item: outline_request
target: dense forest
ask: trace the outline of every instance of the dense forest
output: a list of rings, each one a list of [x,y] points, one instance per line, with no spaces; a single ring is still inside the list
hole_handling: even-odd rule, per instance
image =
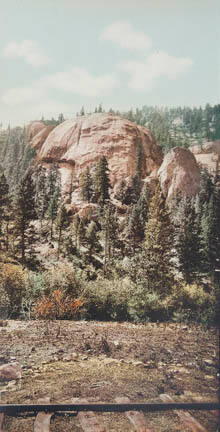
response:
[[[62,199],[59,169],[55,164],[48,170],[32,163],[36,152],[27,145],[25,128],[9,128],[0,135],[0,159],[2,167],[0,174],[0,316],[54,319],[67,319],[75,317],[86,319],[146,321],[170,320],[177,321],[194,320],[208,324],[216,322],[218,314],[220,255],[220,190],[214,180],[205,170],[201,171],[200,193],[192,199],[176,196],[168,209],[158,183],[153,194],[142,182],[138,164],[135,174],[128,185],[122,182],[115,198],[121,203],[121,207],[113,205],[108,162],[105,157],[101,157],[97,164],[81,173],[80,188],[82,200],[96,205],[96,212],[81,219],[78,214],[69,214]],[[177,145],[187,147],[196,143],[201,144],[206,141],[220,139],[220,105],[212,107],[207,104],[205,108],[169,108],[145,107],[124,113],[115,112],[150,129],[164,152]],[[62,113],[57,120],[41,120],[48,124],[58,124],[64,121]],[[94,112],[103,112],[101,104]],[[78,115],[86,115],[83,107]]]

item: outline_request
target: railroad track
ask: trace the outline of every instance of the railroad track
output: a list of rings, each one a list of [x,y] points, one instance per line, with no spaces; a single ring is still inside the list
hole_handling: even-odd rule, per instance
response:
[[[161,403],[153,404],[135,404],[130,402],[129,398],[125,397],[117,397],[114,404],[90,404],[86,399],[74,398],[66,404],[50,404],[50,398],[38,399],[37,404],[29,405],[16,405],[0,404],[0,432],[14,431],[13,422],[7,426],[8,418],[13,417],[22,421],[23,429],[19,427],[19,431],[23,430],[30,432],[30,417],[32,417],[32,430],[35,432],[40,432],[65,431],[65,424],[65,420],[71,423],[71,428],[66,428],[66,430],[90,432],[108,432],[108,428],[104,414],[109,413],[123,413],[126,417],[128,424],[125,431],[146,432],[154,432],[159,429],[152,426],[152,415],[150,421],[146,413],[153,412],[159,414],[166,412],[169,417],[171,410],[176,422],[177,426],[174,430],[184,432],[210,432],[191,415],[187,410],[204,410],[211,411],[216,418],[216,426],[218,422],[219,404],[215,403],[205,403],[201,404],[195,403],[187,404],[177,403],[167,394],[160,395]],[[54,428],[51,419],[54,416],[63,416],[61,428],[59,426]],[[117,432],[125,432],[124,426],[118,427]],[[104,415],[97,415],[97,412],[101,413]],[[25,425],[25,421],[29,423]]]

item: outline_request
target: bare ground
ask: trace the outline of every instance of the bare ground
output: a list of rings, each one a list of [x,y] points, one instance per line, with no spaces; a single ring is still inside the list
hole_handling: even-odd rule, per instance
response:
[[[115,402],[115,397],[126,396],[133,402],[160,402],[159,395],[164,392],[170,395],[178,402],[194,402],[217,401],[218,334],[216,328],[207,329],[198,325],[187,325],[171,323],[149,323],[142,325],[127,323],[71,321],[48,322],[38,321],[8,321],[8,326],[0,328],[0,364],[16,361],[22,365],[22,379],[8,383],[0,383],[1,403],[35,403],[41,398],[49,396],[52,403],[71,402],[71,398],[85,398],[90,402]],[[181,425],[176,413],[149,413],[145,414],[150,427],[156,432],[188,431]],[[96,414],[101,419],[106,431],[134,431],[124,414]],[[51,424],[51,431],[82,431],[76,419],[55,417]],[[216,431],[218,418],[211,412],[192,412],[193,416],[209,431]],[[33,419],[23,419],[7,418],[7,431],[24,432],[32,430]]]

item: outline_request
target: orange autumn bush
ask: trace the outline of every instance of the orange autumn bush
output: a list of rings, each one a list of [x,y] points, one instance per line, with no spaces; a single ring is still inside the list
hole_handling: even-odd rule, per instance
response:
[[[76,317],[77,314],[80,308],[83,306],[84,302],[82,299],[73,299],[62,291],[58,289],[51,294],[47,296],[43,295],[36,303],[34,307],[34,316],[39,319],[70,319]]]

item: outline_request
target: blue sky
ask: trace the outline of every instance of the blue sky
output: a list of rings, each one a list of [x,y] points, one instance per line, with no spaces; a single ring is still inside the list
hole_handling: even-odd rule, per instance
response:
[[[1,0],[0,50],[1,73],[0,88],[0,121],[4,124],[21,125],[42,116],[49,118],[63,112],[66,118],[73,117],[83,104],[86,110],[93,110],[100,102],[106,110],[110,108],[122,110],[149,105],[165,105],[170,106],[185,105],[194,106],[220,103],[219,68],[219,9],[218,0],[126,0],[6,0]]]

